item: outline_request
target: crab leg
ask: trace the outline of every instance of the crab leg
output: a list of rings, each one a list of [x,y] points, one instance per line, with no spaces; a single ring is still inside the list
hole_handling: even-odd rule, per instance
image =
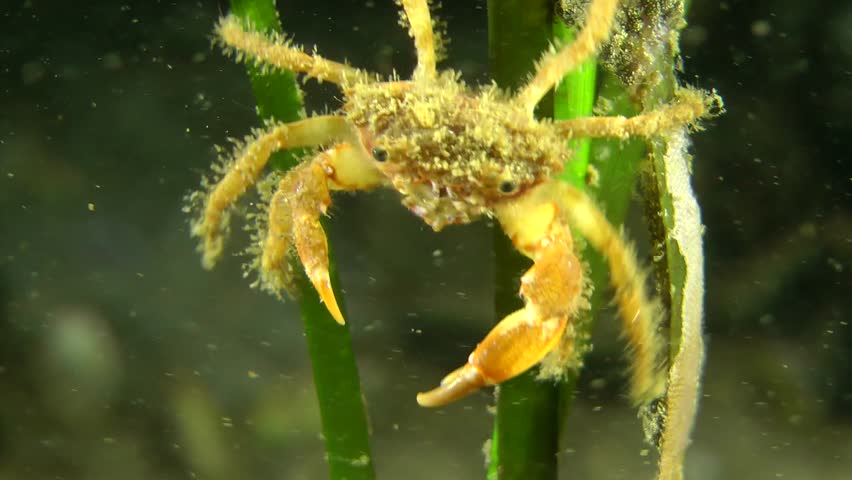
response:
[[[235,16],[230,15],[221,19],[215,30],[218,41],[227,52],[235,54],[238,60],[248,59],[258,64],[271,65],[282,70],[290,70],[304,74],[319,81],[328,81],[340,85],[356,83],[369,83],[376,80],[376,76],[366,71],[326,59],[316,54],[306,54],[301,47],[293,45],[278,34],[267,35],[245,29]]]
[[[558,196],[570,223],[586,240],[608,260],[612,283],[615,289],[615,297],[632,356],[630,397],[637,406],[647,405],[663,396],[666,388],[665,349],[666,343],[660,332],[662,313],[659,303],[651,299],[646,290],[646,273],[640,268],[632,248],[625,244],[621,236],[587,195],[565,183],[560,182]]]
[[[271,154],[278,150],[320,145],[351,138],[354,133],[344,117],[332,116],[319,116],[287,124],[275,124],[267,130],[249,137],[234,155],[234,159],[228,163],[224,176],[214,185],[205,199],[202,217],[192,225],[192,235],[202,238],[201,250],[203,255],[202,262],[205,268],[212,268],[222,253],[223,235],[227,228],[226,217],[228,210],[247,189],[256,183]]]
[[[298,166],[286,174],[279,184],[270,204],[268,228],[261,255],[261,278],[265,288],[276,291],[286,287],[288,270],[287,258],[291,245],[295,244],[297,253],[305,271],[331,315],[338,323],[343,324],[344,319],[335,297],[330,282],[327,238],[320,222],[320,216],[326,213],[331,203],[330,190],[359,190],[372,188],[381,184],[382,178],[371,158],[360,144],[342,143],[319,154],[311,161]]]
[[[568,138],[590,138],[605,137],[626,138],[630,136],[652,136],[689,124],[693,124],[702,117],[718,114],[723,108],[720,98],[714,94],[707,95],[700,91],[684,88],[676,91],[676,98],[673,102],[655,110],[628,118],[622,116],[581,118],[559,121],[554,123],[555,128]]]
[[[617,7],[617,0],[593,0],[588,8],[585,25],[573,42],[560,50],[548,53],[543,56],[534,77],[515,97],[515,101],[531,113],[544,95],[560,81],[564,76],[597,52],[601,45],[609,37]]]
[[[426,0],[402,0],[402,4],[409,24],[409,33],[414,39],[418,62],[414,76],[430,79],[436,77],[436,60],[434,36],[428,4]]]
[[[466,364],[443,379],[439,387],[416,397],[419,405],[431,407],[447,404],[467,395],[484,386],[503,382],[522,373],[542,360],[560,341],[570,316],[575,312],[582,289],[582,267],[574,252],[571,234],[559,218],[557,206],[553,202],[539,203],[527,202],[498,210],[497,215],[504,229],[521,252],[534,259],[535,263],[521,278],[521,294],[526,300],[526,305],[500,321],[470,355]]]

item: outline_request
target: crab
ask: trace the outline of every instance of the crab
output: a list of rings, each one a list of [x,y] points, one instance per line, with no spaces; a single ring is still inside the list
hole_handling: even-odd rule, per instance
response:
[[[434,230],[487,217],[497,221],[518,250],[534,262],[521,278],[520,293],[526,305],[502,319],[475,348],[464,365],[445,377],[435,389],[416,395],[419,405],[430,407],[448,404],[488,385],[500,384],[540,363],[568,335],[584,301],[584,269],[571,229],[607,258],[616,299],[631,348],[631,398],[644,406],[665,395],[664,342],[659,333],[662,313],[646,290],[645,276],[630,246],[585,192],[555,178],[573,157],[567,141],[573,138],[651,136],[696,122],[709,111],[708,100],[701,92],[682,88],[672,103],[633,117],[594,117],[557,121],[535,119],[534,108],[562,77],[598,51],[609,36],[618,1],[593,0],[587,9],[586,22],[573,43],[545,52],[529,82],[513,95],[491,86],[473,88],[465,85],[454,71],[437,71],[436,38],[427,0],[401,0],[404,16],[418,56],[412,78],[381,80],[377,75],[303,51],[284,39],[255,32],[230,15],[221,19],[215,31],[217,41],[230,53],[261,66],[292,71],[340,86],[345,98],[338,114],[314,116],[290,123],[271,123],[238,146],[217,177],[193,197],[201,207],[190,231],[199,238],[204,267],[212,267],[222,253],[229,213],[249,188],[259,183],[271,154],[279,150],[318,146],[315,154],[276,179],[277,187],[269,198],[265,230],[259,239],[258,267],[261,287],[274,292],[287,291],[294,281],[289,259],[293,250],[332,317],[341,325],[345,322],[330,283],[327,239],[320,221],[331,205],[331,193],[389,187],[398,191],[405,206]]]

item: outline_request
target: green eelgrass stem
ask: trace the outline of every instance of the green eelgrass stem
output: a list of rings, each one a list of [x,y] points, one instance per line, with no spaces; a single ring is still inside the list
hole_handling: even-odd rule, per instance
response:
[[[574,372],[557,385],[536,380],[535,369],[500,385],[488,472],[488,480],[557,479],[560,427],[573,398],[579,372]],[[493,77],[500,87],[515,90],[527,79],[536,61],[551,40],[561,44],[571,42],[576,31],[553,16],[552,1],[489,0],[489,56]],[[584,190],[592,152],[605,147],[615,153],[602,165],[597,166],[603,187],[592,192],[614,225],[623,223],[630,200],[637,168],[644,154],[643,143],[580,139],[571,142],[573,154],[560,178]],[[537,115],[564,119],[591,116],[596,96],[597,59],[591,59],[563,79],[551,97],[546,97],[537,108]],[[516,293],[518,274],[529,267],[529,261],[517,253],[503,233],[495,229],[495,312],[498,319],[523,306]],[[592,307],[588,315],[594,318],[601,307],[606,289],[607,268],[604,259],[588,249],[582,253],[590,265],[591,283],[597,287],[591,299]],[[607,74],[601,83],[601,94],[612,100],[615,106],[613,114],[635,114],[618,81]],[[589,329],[592,322],[581,322],[581,328]]]
[[[300,311],[303,319],[316,388],[331,480],[371,480],[375,478],[369,443],[369,433],[365,408],[362,397],[358,372],[353,353],[348,325],[341,326],[336,323],[318,297],[312,285],[305,275],[301,273],[297,281]],[[304,118],[301,94],[293,73],[286,71],[264,71],[251,64],[248,69],[260,116],[286,122]],[[281,31],[274,0],[231,0],[232,13],[260,32]],[[276,152],[271,161],[275,169],[287,170],[299,162],[299,152]],[[339,292],[333,258],[330,251],[331,277],[335,292]],[[335,293],[345,316],[345,307],[341,294]]]
[[[555,479],[557,471],[556,453],[558,449],[559,429],[555,417],[559,403],[559,389],[553,383],[536,381],[534,370],[503,383],[499,388],[488,472],[488,480],[521,479]],[[534,68],[534,64],[551,40],[552,2],[548,0],[488,0],[489,61],[492,77],[502,89],[513,91],[520,87]],[[531,266],[529,260],[518,252],[500,228],[494,228],[495,280],[495,319],[499,320],[524,305],[517,294],[519,275]],[[537,108],[538,116],[552,116],[552,102],[546,99]]]

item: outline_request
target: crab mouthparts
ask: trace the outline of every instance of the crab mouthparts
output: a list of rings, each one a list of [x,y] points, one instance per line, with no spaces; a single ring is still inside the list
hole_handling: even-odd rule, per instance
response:
[[[435,184],[417,184],[408,187],[402,192],[404,196],[402,202],[413,213],[424,220],[434,231],[439,231],[447,225],[468,223],[474,220],[486,212],[483,199],[476,196],[460,196],[448,187]]]

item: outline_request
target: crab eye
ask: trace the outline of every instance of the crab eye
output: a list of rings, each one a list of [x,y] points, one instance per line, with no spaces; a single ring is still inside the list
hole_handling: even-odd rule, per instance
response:
[[[380,147],[374,147],[372,150],[372,155],[376,161],[382,163],[388,160],[388,152],[384,149]]]
[[[512,194],[516,192],[518,188],[518,184],[511,180],[504,180],[499,183],[498,187],[500,192],[507,195]]]

